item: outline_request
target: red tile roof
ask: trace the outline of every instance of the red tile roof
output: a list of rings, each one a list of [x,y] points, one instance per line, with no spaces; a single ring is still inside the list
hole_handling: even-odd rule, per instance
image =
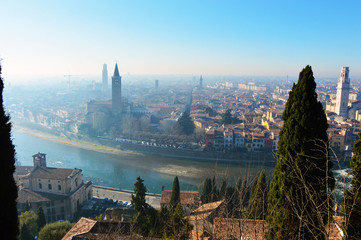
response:
[[[89,232],[94,225],[95,225],[97,221],[82,217],[69,231],[62,239],[63,240],[70,240],[72,236],[83,233]]]

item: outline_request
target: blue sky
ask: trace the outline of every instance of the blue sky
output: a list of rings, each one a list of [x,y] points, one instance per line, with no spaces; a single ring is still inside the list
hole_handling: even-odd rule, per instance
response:
[[[361,1],[277,1],[273,0],[223,1],[184,0],[180,1],[139,1],[135,0],[123,1],[92,1],[88,0],[68,1],[16,1],[0,0],[0,56],[3,60],[3,75],[9,78],[15,77],[60,76],[66,74],[96,74],[100,75],[103,63],[107,63],[111,71],[116,60],[121,73],[142,74],[241,75],[251,75],[296,76],[308,63],[312,66],[316,76],[338,76],[341,66],[350,66],[350,76],[361,76]]]

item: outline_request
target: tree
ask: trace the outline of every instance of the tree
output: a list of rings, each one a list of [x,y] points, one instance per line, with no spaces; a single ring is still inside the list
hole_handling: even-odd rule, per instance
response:
[[[170,202],[169,204],[171,209],[174,210],[174,209],[180,201],[180,190],[178,177],[176,176],[174,179],[173,184],[171,196]]]
[[[27,228],[27,230],[32,237],[33,239],[34,237],[38,231],[37,220],[38,219],[36,215],[33,211],[25,211],[19,215],[19,224],[20,230],[25,224]]]
[[[46,225],[46,221],[44,212],[42,207],[40,206],[37,211],[37,223],[38,231],[39,231]]]
[[[218,192],[216,182],[216,180],[215,175],[212,180],[212,184],[211,195],[211,202],[214,202],[218,200]]]
[[[201,198],[202,204],[208,203],[212,201],[212,181],[211,179],[207,177],[205,180],[203,185]]]
[[[349,190],[345,190],[344,199],[345,197],[345,221],[346,233],[347,239],[361,239],[361,140],[357,140],[354,144],[353,149],[352,148],[354,154],[351,160],[350,164],[352,171],[353,177],[351,181],[352,188]],[[359,137],[361,138],[361,133],[359,133]]]
[[[30,240],[34,239],[34,236],[31,235],[28,228],[26,224],[24,224],[20,229],[20,240]]]
[[[139,234],[143,236],[148,236],[150,230],[149,227],[149,221],[148,223],[149,218],[147,217],[148,211],[150,207],[146,202],[145,196],[147,191],[147,190],[144,184],[143,185],[144,180],[139,177],[138,176],[137,180],[134,185],[134,190],[135,196],[133,193],[131,197],[131,202],[136,212],[135,219],[135,231]]]
[[[175,207],[174,211],[171,215],[171,227],[172,231],[170,235],[174,238],[182,240],[189,239],[189,235],[192,228],[188,221],[185,217],[182,208],[182,207],[179,202]]]
[[[226,177],[223,177],[222,183],[219,194],[219,199],[225,199],[227,191],[227,181]]]
[[[329,193],[334,187],[334,179],[331,172],[332,164],[329,158],[328,150],[327,121],[322,105],[317,99],[317,94],[315,93],[316,85],[311,67],[307,65],[300,73],[298,83],[294,84],[285,107],[282,118],[284,122],[279,138],[277,157],[277,162],[270,188],[268,203],[268,228],[267,239],[293,239],[296,237],[299,239],[325,239],[325,228],[330,216],[331,205],[330,204],[331,198]]]
[[[266,177],[265,172],[263,169],[259,176],[254,182],[252,188],[251,195],[247,211],[248,218],[264,220],[266,216],[267,210],[267,199],[268,187],[266,181]]]
[[[0,65],[0,143],[1,141],[0,148],[1,155],[0,168],[0,188],[2,193],[6,193],[6,197],[0,197],[0,205],[2,209],[0,217],[0,231],[2,236],[6,236],[8,240],[9,239],[16,239],[19,233],[18,216],[16,204],[16,200],[18,196],[17,187],[13,175],[15,171],[15,149],[11,139],[11,126],[10,117],[5,113],[3,99],[3,94],[4,85],[3,80],[1,76],[1,62]]]
[[[63,221],[65,222],[58,222],[46,224],[41,230],[39,233],[39,240],[61,240],[65,235],[73,226],[75,224],[73,224],[68,221]]]
[[[232,116],[231,111],[230,109],[227,109],[226,112],[224,112],[221,116],[222,118],[220,122],[222,124],[231,124],[238,123],[239,121],[238,119]]]
[[[193,134],[195,127],[194,123],[190,117],[186,112],[183,112],[177,122],[178,127],[181,133],[186,135],[190,135]]]

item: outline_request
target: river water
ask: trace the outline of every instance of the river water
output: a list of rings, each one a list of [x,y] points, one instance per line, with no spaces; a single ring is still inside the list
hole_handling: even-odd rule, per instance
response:
[[[204,161],[182,158],[163,157],[152,155],[127,152],[115,153],[104,153],[85,149],[67,144],[46,140],[42,138],[24,133],[15,129],[12,134],[13,140],[16,150],[17,164],[24,166],[33,166],[32,156],[38,152],[47,153],[47,166],[51,167],[70,168],[78,168],[83,170],[83,179],[93,181],[94,184],[122,189],[132,190],[137,177],[141,176],[149,192],[157,193],[161,193],[161,186],[165,186],[166,189],[171,189],[173,180],[176,174],[179,178],[181,190],[198,190],[205,177],[212,177],[216,175],[219,182],[225,174],[229,182],[233,182],[240,178],[251,177],[258,173],[264,168],[269,175],[273,171],[273,167],[248,164],[218,162],[214,161]]]

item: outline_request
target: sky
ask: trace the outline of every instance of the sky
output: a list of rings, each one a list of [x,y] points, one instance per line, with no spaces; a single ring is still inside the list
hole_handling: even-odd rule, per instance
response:
[[[83,75],[101,75],[102,65],[106,62],[111,76],[116,61],[121,74],[166,74],[217,75],[296,76],[307,65],[311,65],[316,76],[326,76],[337,77],[342,66],[350,66],[350,77],[361,76],[361,0],[345,1],[271,0],[223,1],[184,0],[180,1],[162,0],[95,1],[89,0],[55,1],[0,0],[0,58],[2,58],[3,76],[9,79],[27,79],[50,76],[62,76],[66,74]]]

